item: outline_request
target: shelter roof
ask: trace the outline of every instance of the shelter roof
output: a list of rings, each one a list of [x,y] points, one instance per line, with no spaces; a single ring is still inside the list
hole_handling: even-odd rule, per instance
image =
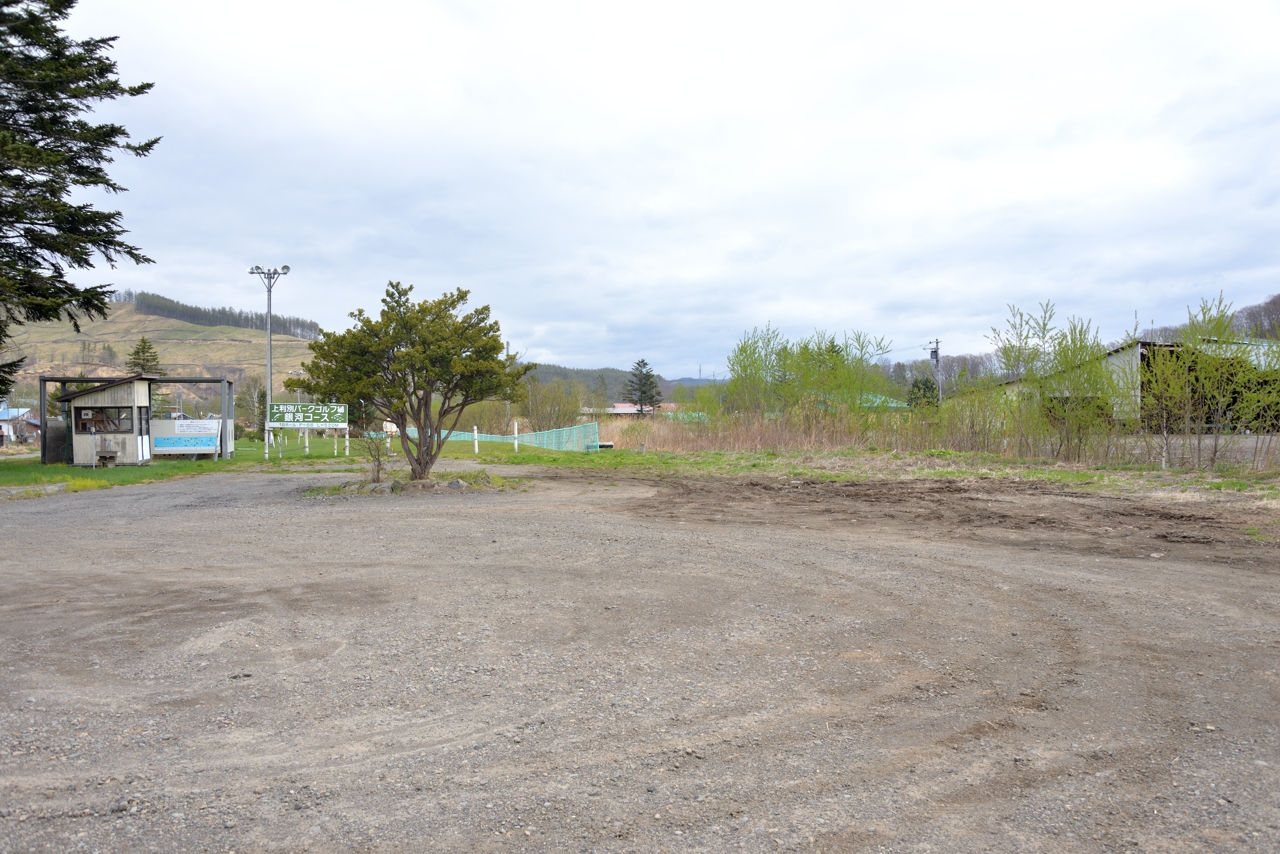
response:
[[[68,401],[80,396],[119,386],[141,380],[153,382],[162,380],[159,375],[144,373],[138,374],[106,381],[97,381],[93,387],[69,392],[55,399],[59,402]],[[94,382],[93,378],[75,378],[80,382]]]

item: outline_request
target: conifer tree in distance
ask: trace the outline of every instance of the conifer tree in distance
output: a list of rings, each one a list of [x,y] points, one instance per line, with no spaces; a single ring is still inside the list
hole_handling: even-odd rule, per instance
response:
[[[631,375],[626,384],[624,400],[637,406],[642,414],[655,411],[662,398],[655,375],[643,357],[635,363],[631,370]]]
[[[143,335],[131,351],[125,363],[126,369],[135,374],[144,373],[162,376],[167,375],[161,366],[159,354],[149,340]]]

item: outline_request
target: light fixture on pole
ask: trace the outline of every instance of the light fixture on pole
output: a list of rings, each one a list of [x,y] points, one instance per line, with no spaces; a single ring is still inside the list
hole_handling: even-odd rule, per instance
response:
[[[287,264],[279,268],[264,269],[260,266],[254,266],[248,269],[249,274],[258,276],[262,281],[267,291],[266,340],[266,411],[263,422],[264,430],[264,459],[269,459],[270,435],[270,428],[268,427],[270,408],[272,397],[272,352],[271,348],[272,330],[272,290],[275,283],[280,276],[289,274],[290,268]]]

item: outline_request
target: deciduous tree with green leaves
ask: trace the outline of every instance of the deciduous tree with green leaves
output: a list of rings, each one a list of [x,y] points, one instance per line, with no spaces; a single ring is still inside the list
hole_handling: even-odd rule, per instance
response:
[[[1186,429],[1193,398],[1188,360],[1180,345],[1167,345],[1151,342],[1139,346],[1141,421],[1160,441],[1161,469],[1169,469],[1173,445],[1173,436]]]
[[[1053,320],[1056,312],[1051,301],[1040,304],[1040,316],[1027,313],[1013,305],[1009,305],[1010,315],[1003,330],[993,327],[988,338],[994,346],[997,364],[1005,379],[1013,383],[1013,392],[1009,401],[1011,426],[1015,432],[1018,456],[1033,456],[1037,451],[1037,435],[1041,433],[1043,408],[1039,395],[1039,383],[1045,372],[1045,361],[1052,352]]]
[[[413,481],[426,478],[467,406],[491,398],[519,401],[523,377],[537,365],[518,363],[515,355],[505,355],[499,324],[491,319],[488,305],[460,314],[470,292],[460,289],[439,298],[415,303],[411,298],[412,286],[389,282],[377,319],[360,310],[351,314],[355,325],[341,333],[321,332],[321,338],[308,345],[315,358],[302,365],[307,377],[286,379],[285,386],[312,394],[323,400],[334,399],[350,404],[363,400],[397,428]]]
[[[68,320],[79,333],[81,320],[106,317],[110,285],[80,286],[67,279],[68,270],[89,269],[99,257],[113,267],[119,259],[151,263],[138,247],[125,243],[120,211],[99,210],[73,196],[86,189],[100,189],[113,194],[125,191],[105,170],[118,151],[145,157],[158,142],[158,138],[134,145],[124,127],[111,123],[93,123],[86,118],[101,102],[144,94],[153,84],[126,86],[118,81],[116,64],[108,57],[114,38],[71,39],[60,27],[75,5],[75,0],[0,0],[0,352],[11,337],[11,327],[29,322]],[[0,396],[7,394],[23,359],[0,361]]]

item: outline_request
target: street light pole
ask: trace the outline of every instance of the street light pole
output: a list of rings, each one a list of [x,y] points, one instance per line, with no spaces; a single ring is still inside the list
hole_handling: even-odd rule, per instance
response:
[[[265,269],[260,266],[251,267],[248,271],[250,275],[256,275],[262,280],[267,292],[266,365],[266,401],[267,411],[264,418],[264,460],[269,460],[270,430],[268,426],[271,401],[272,397],[272,290],[275,283],[280,276],[289,274],[290,269],[289,265],[283,265],[280,269],[275,268]]]

